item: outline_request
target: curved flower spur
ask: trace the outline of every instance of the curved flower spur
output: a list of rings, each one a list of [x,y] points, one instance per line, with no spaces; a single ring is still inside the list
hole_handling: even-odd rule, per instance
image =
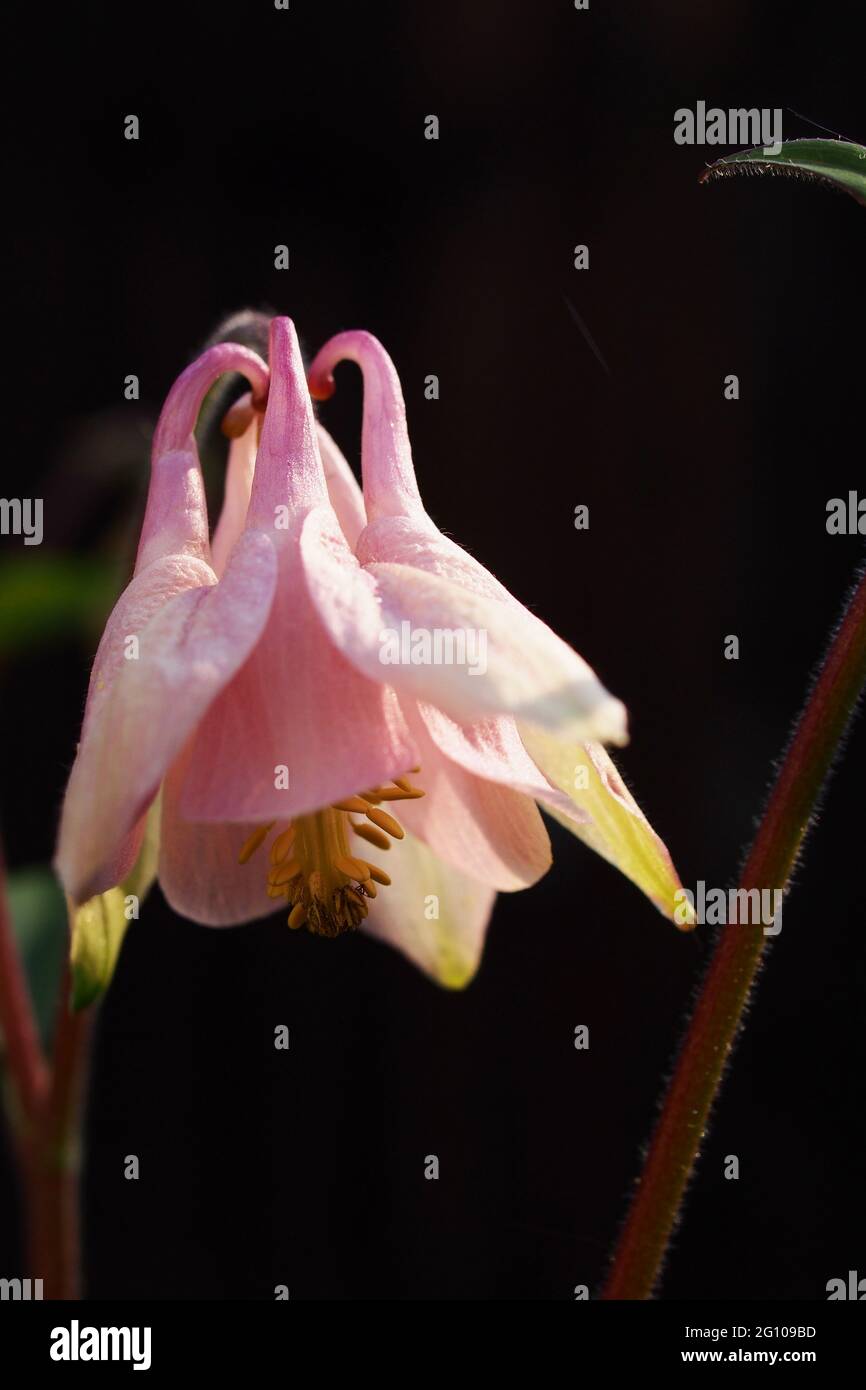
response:
[[[269,370],[254,353],[229,343],[209,350],[182,375],[168,397],[155,435],[150,493],[135,573],[109,620],[94,663],[81,740],[62,812],[57,867],[74,907],[124,882],[142,846],[147,810],[161,803],[157,868],[164,895],[177,912],[206,925],[233,925],[265,916],[284,898],[290,926],[333,937],[358,926],[393,944],[445,986],[464,986],[476,970],[496,892],[527,888],[548,870],[552,853],[536,802],[626,874],[673,920],[679,881],[668,853],[625,787],[601,744],[626,742],[626,713],[581,658],[431,522],[417,490],[398,375],[381,345],[366,332],[340,333],[321,350],[309,370],[312,393],[327,398],[338,361],[352,359],[363,371],[362,492],[334,442],[315,420],[293,323],[277,317],[271,322]],[[203,395],[220,371],[244,371],[253,389],[227,415],[223,426],[232,439],[222,513],[211,543],[193,429]]]

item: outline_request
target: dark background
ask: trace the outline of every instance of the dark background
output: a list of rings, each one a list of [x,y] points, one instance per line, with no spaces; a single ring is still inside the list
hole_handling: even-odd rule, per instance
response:
[[[288,14],[256,4],[77,7],[66,34],[38,11],[32,35],[16,19],[8,70],[18,94],[9,187],[15,275],[5,332],[15,351],[6,391],[4,495],[45,495],[46,552],[108,559],[117,566],[109,603],[128,577],[146,480],[148,435],[169,384],[223,315],[250,304],[291,314],[309,350],[343,327],[367,327],[385,342],[402,376],[419,479],[431,515],[583,653],[631,710],[632,742],[619,763],[687,882],[731,883],[806,685],[864,545],[825,533],[826,499],[862,488],[862,259],[866,212],[843,194],[758,177],[699,187],[701,167],[724,150],[675,146],[672,113],[682,105],[785,107],[859,141],[866,131],[846,6],[650,3],[518,3],[330,5],[294,0]],[[480,975],[464,994],[445,994],[396,954],[362,936],[333,943],[286,931],[283,919],[218,933],[173,917],[156,890],[131,930],[98,1024],[87,1138],[87,1286],[92,1297],[271,1298],[277,1282],[302,1299],[570,1299],[575,1283],[598,1284],[712,934],[678,935],[627,881],[554,826],[555,868],[533,891],[499,899]],[[861,1190],[864,720],[853,733],[790,896],[669,1262],[664,1298],[824,1299],[827,1280],[864,1266]],[[48,861],[99,628],[58,633],[3,664],[0,817],[11,868]],[[360,382],[348,367],[322,417],[353,459],[360,429]],[[0,1266],[19,1269],[9,1155],[3,1159]],[[570,299],[610,369],[601,367],[568,312]],[[134,371],[143,383],[139,405],[123,401],[123,378]],[[785,137],[820,133],[786,109]],[[274,244],[290,245],[291,270],[273,270]],[[291,1027],[290,1052],[273,1051],[275,1024]],[[590,505],[590,532],[573,530],[576,504]],[[573,270],[575,244],[589,244],[590,271]],[[722,399],[726,374],[740,375],[740,401]],[[576,1024],[590,1025],[590,1051],[573,1050]],[[424,401],[426,374],[440,375],[441,400]],[[141,140],[123,140],[126,114],[140,116]],[[124,1181],[123,1158],[139,1155],[141,1180]],[[423,1180],[427,1153],[440,1156],[441,1180]],[[740,636],[740,661],[723,659],[725,635]],[[726,1154],[740,1156],[740,1181],[723,1179]],[[422,138],[429,113],[440,116],[439,142]]]

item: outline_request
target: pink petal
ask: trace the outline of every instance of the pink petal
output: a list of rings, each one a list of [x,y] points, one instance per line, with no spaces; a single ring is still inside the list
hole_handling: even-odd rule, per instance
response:
[[[427,846],[408,833],[388,858],[387,871],[392,880],[391,886],[380,889],[364,925],[365,931],[399,950],[441,985],[459,989],[468,984],[478,969],[487,927],[495,900],[495,891],[441,861]]]
[[[188,590],[211,586],[216,581],[212,569],[202,559],[181,554],[168,556],[153,562],[137,573],[119,599],[108,620],[98,647],[91,674],[82,729],[82,743],[87,736],[92,723],[97,723],[111,698],[116,678],[130,664],[125,657],[125,640],[128,636],[141,634],[149,622],[171,599]]]
[[[293,544],[293,527],[311,507],[328,504],[328,495],[316,434],[316,424],[306,383],[297,335],[290,319],[279,317],[272,319],[270,329],[270,386],[247,516],[247,525],[256,527],[268,533],[277,545]]]
[[[362,463],[363,485],[367,516],[372,520],[380,516],[425,515],[417,485],[407,430],[405,406],[399,378],[390,358],[376,338],[366,332],[358,330],[335,335],[318,353],[311,366],[309,376],[311,390],[317,399],[327,399],[334,391],[333,371],[338,361],[351,360],[362,368],[364,383],[362,441]]]
[[[418,758],[393,691],[361,675],[332,644],[311,601],[299,547],[281,547],[277,591],[267,629],[249,661],[211,707],[199,730],[182,798],[182,813],[194,820],[239,822],[284,819],[317,809],[406,771]],[[312,519],[324,513],[339,544],[350,553],[330,507],[309,514]],[[283,767],[288,771],[288,787],[281,786]]]
[[[242,434],[230,440],[222,509],[211,543],[213,567],[218,576],[223,572],[231,549],[245,527],[251,494],[257,454],[260,417],[250,410],[251,397],[249,393],[236,403],[236,407],[246,405],[249,422]],[[353,547],[366,522],[362,493],[347,461],[327,431],[317,421],[315,426],[329,498],[348,542]]]
[[[244,530],[251,491],[257,451],[259,417],[251,411],[249,424],[240,436],[231,439],[228,453],[222,510],[211,543],[213,568],[219,577],[224,572],[231,549]]]
[[[264,400],[268,393],[269,383],[268,369],[256,353],[235,343],[228,342],[215,345],[204,352],[177,378],[167,397],[155,432],[153,448],[155,456],[188,447],[193,434],[202,402],[207,392],[220,375],[230,372],[240,373],[248,377],[256,400]]]
[[[124,656],[126,637],[142,633],[149,621],[177,594],[213,584],[215,575],[205,559],[207,552],[207,520],[201,475],[196,456],[174,453],[157,460],[152,471],[150,516],[152,529],[149,538],[143,538],[135,575],[110,614],[94,660],[84,714],[81,743],[85,742],[92,727],[99,724],[119,673],[127,663]],[[109,844],[99,891],[121,882],[134,866],[141,844],[144,827],[143,815],[122,838]]]
[[[415,762],[414,749],[393,691],[359,673],[331,643],[309,595],[308,578],[320,565],[352,576],[341,598],[350,613],[366,600],[365,581],[329,504],[310,401],[295,332],[289,319],[275,319],[271,326],[271,383],[246,524],[272,536],[280,554],[277,591],[266,633],[250,661],[212,707],[199,730],[182,797],[181,812],[192,820],[245,822],[284,819],[317,809],[374,783],[399,774]],[[303,536],[311,535],[302,561]]]
[[[386,680],[401,693],[419,702],[437,706],[459,723],[469,724],[492,715],[511,715],[570,736],[625,743],[625,708],[606,691],[587,664],[546,626],[512,599],[505,603],[478,586],[470,589],[452,579],[404,564],[370,564],[362,570],[324,508],[314,510],[305,521],[300,538],[308,586],[322,623],[335,645],[371,680]],[[432,640],[437,631],[480,643],[462,664],[443,659],[412,660],[411,644],[417,634]]]
[[[461,726],[434,706],[423,704],[417,707],[430,737],[443,755],[477,777],[505,785],[579,820],[581,815],[569,797],[553,788],[526,750],[514,720],[507,717],[495,717]]]
[[[136,565],[137,571],[158,558],[173,553],[187,553],[210,560],[207,516],[200,466],[193,432],[204,395],[216,379],[225,372],[238,371],[248,376],[255,394],[264,395],[268,388],[268,370],[256,354],[235,344],[224,343],[207,350],[180,375],[168,395],[154,435],[150,486]]]
[[[172,451],[153,458],[148,499],[135,565],[135,574],[160,561],[183,556],[199,560],[210,566],[209,526],[203,479],[194,440],[188,449]]]
[[[64,801],[56,863],[62,882],[75,901],[81,902],[116,882],[109,877],[121,847],[152,800],[168,768],[211,701],[245,661],[261,635],[273,597],[276,578],[276,555],[268,538],[250,532],[236,547],[223,581],[177,593],[138,631],[112,621],[102,643],[116,641],[121,650],[102,651],[106,685],[94,695]],[[129,634],[139,637],[139,659],[124,660],[121,643]]]
[[[359,560],[364,567],[379,563],[390,563],[410,566],[441,577],[464,589],[499,601],[522,611],[527,611],[490,571],[455,542],[441,532],[429,518],[388,517],[371,522],[359,538],[356,550]]]
[[[410,698],[437,706],[459,723],[471,723],[492,715],[510,715],[568,737],[619,743],[627,741],[625,708],[606,691],[585,661],[529,612],[458,585],[455,581],[405,565],[377,564],[366,567],[367,588],[356,579],[349,599],[336,605],[333,601],[338,571],[349,573],[348,563],[331,557],[310,575],[310,588],[321,618],[333,641],[371,679],[384,679]],[[444,633],[468,644],[464,653],[437,658],[436,653],[412,655],[416,639],[438,640]]]
[[[426,791],[423,798],[398,802],[388,807],[415,837],[424,841],[437,856],[473,879],[501,891],[515,891],[532,885],[548,871],[552,862],[549,837],[533,800],[507,786],[475,776],[439,752],[419,715],[408,706],[403,708],[418,750],[421,772],[414,780]]]
[[[353,550],[357,540],[366,523],[363,495],[349,464],[335,442],[322,425],[317,423],[317,435],[330,501],[349,545]]]
[[[319,352],[310,369],[311,390],[325,400],[334,389],[333,369],[339,360],[350,359],[360,364],[364,377],[362,468],[368,525],[357,542],[357,556],[376,583],[375,592],[353,584],[352,602],[332,607],[335,576],[345,563],[334,564],[330,576],[320,567],[311,579],[311,592],[332,639],[363,673],[377,680],[384,657],[376,645],[376,605],[381,629],[433,637],[438,630],[490,640],[489,667],[460,665],[399,659],[386,677],[404,694],[438,706],[460,723],[505,713],[569,736],[621,743],[626,741],[625,708],[605,691],[585,662],[516,600],[479,564],[439,533],[424,511],[416,483],[399,380],[390,358],[376,340],[362,331],[339,334]]]
[[[179,796],[192,748],[192,742],[170,770],[163,786],[159,878],[163,894],[173,909],[186,918],[210,926],[230,926],[255,920],[270,915],[279,906],[266,894],[267,852],[264,848],[245,865],[238,862],[240,850],[255,827],[251,825],[193,823],[182,817],[179,810]]]

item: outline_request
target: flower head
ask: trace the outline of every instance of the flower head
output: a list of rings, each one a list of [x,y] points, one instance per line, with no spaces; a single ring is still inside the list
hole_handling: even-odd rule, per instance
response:
[[[170,393],[155,435],[150,493],[135,573],[108,622],[94,664],[80,745],[64,803],[56,865],[75,904],[120,883],[136,861],[147,813],[162,788],[157,873],[173,908],[206,925],[231,925],[266,915],[284,898],[290,926],[333,937],[360,926],[397,946],[444,984],[463,985],[477,966],[495,893],[531,886],[550,866],[550,843],[538,810],[539,804],[634,880],[669,917],[679,883],[669,856],[622,782],[601,744],[626,742],[626,713],[581,657],[516,600],[483,566],[440,532],[423,508],[414,470],[399,379],[383,347],[367,333],[341,333],[321,350],[309,370],[312,394],[327,398],[339,360],[353,359],[363,371],[362,491],[337,447],[315,419],[292,321],[278,317],[271,322],[269,363],[230,343],[211,349],[185,372]],[[211,541],[193,429],[202,396],[218,373],[244,371],[252,389],[228,414],[223,427],[232,438],[223,509]]]

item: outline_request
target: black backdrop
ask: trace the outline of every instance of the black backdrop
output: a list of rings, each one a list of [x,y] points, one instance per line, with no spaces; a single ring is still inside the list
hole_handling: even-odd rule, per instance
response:
[[[5,333],[14,343],[5,422],[8,476],[40,479],[46,496],[46,546],[75,551],[107,543],[129,564],[146,476],[147,431],[173,378],[222,316],[249,303],[291,314],[311,350],[340,328],[367,327],[385,342],[402,375],[419,478],[431,515],[589,658],[631,712],[633,742],[619,762],[688,882],[730,883],[808,679],[863,545],[825,532],[825,501],[863,484],[861,336],[864,211],[846,197],[775,179],[697,185],[707,150],[674,145],[673,111],[695,105],[785,107],[785,136],[816,134],[803,117],[863,139],[846,7],[648,4],[497,3],[327,6],[294,0],[288,13],[257,3],[76,9],[62,34],[51,17],[13,18],[9,75],[17,90],[10,189],[16,272]],[[129,935],[98,1026],[87,1137],[87,1286],[92,1297],[267,1298],[284,1282],[294,1298],[570,1298],[575,1283],[597,1284],[711,934],[677,935],[625,880],[554,827],[555,868],[534,891],[500,899],[479,978],[463,995],[444,994],[388,949],[361,937],[330,943],[287,931],[282,920],[220,933],[174,918],[157,891]],[[826,1281],[863,1263],[858,1166],[862,1073],[864,721],[854,731],[788,904],[694,1187],[664,1285],[665,1298],[823,1298]],[[89,653],[71,637],[3,672],[2,826],[11,866],[48,859],[86,687]],[[358,453],[360,387],[348,367],[324,418],[352,458]],[[3,1264],[17,1267],[9,1160],[3,1187]],[[139,407],[122,402],[123,377],[135,371],[143,384]],[[609,369],[593,356],[565,301],[586,323]],[[273,1052],[274,1024],[290,1025],[290,1052]],[[291,270],[273,270],[274,244],[290,245]],[[572,269],[574,244],[590,246],[590,271]],[[590,1025],[590,1052],[573,1050],[575,1024]],[[425,1154],[440,1156],[441,1181],[423,1180]],[[723,400],[723,377],[739,374],[741,400]],[[724,1155],[740,1156],[741,1180],[723,1180]],[[424,376],[439,374],[441,400],[424,401]],[[141,1180],[123,1180],[127,1153],[140,1155]],[[122,139],[127,113],[140,116],[141,140]],[[741,639],[740,661],[722,659],[727,633]],[[590,531],[572,528],[579,502],[590,505]],[[429,113],[442,122],[438,143],[422,138]]]

